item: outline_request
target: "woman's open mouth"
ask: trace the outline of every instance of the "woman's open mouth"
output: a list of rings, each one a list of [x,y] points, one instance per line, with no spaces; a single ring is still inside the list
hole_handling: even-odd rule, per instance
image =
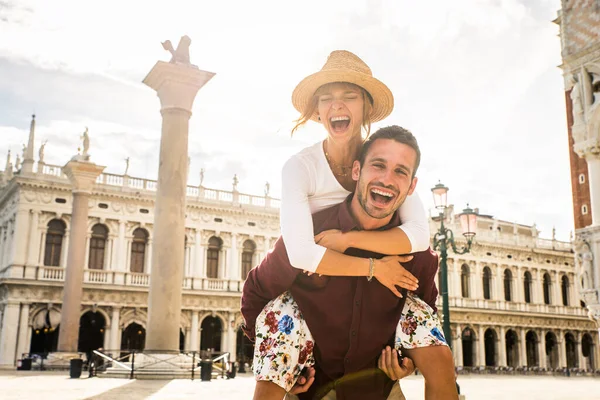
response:
[[[336,133],[341,133],[345,132],[348,128],[350,123],[350,117],[348,116],[335,116],[337,117],[333,117],[329,120],[332,131]]]

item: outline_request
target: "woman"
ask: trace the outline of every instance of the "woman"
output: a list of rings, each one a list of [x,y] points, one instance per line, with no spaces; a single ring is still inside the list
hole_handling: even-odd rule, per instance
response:
[[[343,201],[356,188],[351,176],[351,168],[363,143],[362,129],[369,135],[371,122],[379,121],[389,115],[393,108],[393,95],[383,83],[372,77],[371,70],[359,57],[347,51],[333,51],[322,70],[305,78],[293,91],[292,102],[301,115],[293,132],[309,120],[321,122],[329,134],[325,140],[303,150],[289,159],[282,169],[281,230],[291,264],[310,273],[331,276],[369,276],[371,272],[368,259],[353,257],[343,254],[347,248],[352,247],[390,255],[375,261],[373,276],[398,296],[402,297],[395,284],[411,291],[418,289],[416,279],[399,264],[400,258],[394,255],[427,250],[429,243],[429,228],[422,203],[416,195],[407,197],[400,209],[402,224],[399,228],[386,231],[353,231],[343,234],[338,231],[326,231],[314,237],[311,214]],[[441,334],[441,327],[436,315],[426,303],[414,296],[408,295],[396,336],[396,347],[410,357],[426,378],[426,399],[455,399],[454,368],[451,355]],[[263,315],[274,309],[291,308],[291,315],[300,315],[288,293],[268,304],[256,323],[257,337],[268,338],[268,327],[262,326]],[[255,350],[255,373],[258,380],[269,380],[290,391],[290,377],[280,382]],[[403,278],[398,281],[389,280],[383,273],[391,268],[404,270]],[[411,325],[420,319],[419,328],[406,330],[406,315]],[[381,198],[389,195],[384,190],[369,194]],[[305,353],[301,358],[307,360]]]

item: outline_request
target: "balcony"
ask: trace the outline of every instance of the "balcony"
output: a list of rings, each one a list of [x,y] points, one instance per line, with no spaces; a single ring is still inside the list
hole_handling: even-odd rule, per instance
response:
[[[486,309],[496,311],[503,311],[525,313],[536,313],[558,315],[568,315],[586,317],[588,312],[580,307],[531,303],[509,302],[501,300],[492,300],[450,297],[449,301],[450,307],[455,308]],[[437,300],[438,308],[442,306],[441,297]]]
[[[88,269],[84,269],[83,282],[89,285],[117,285],[131,287],[141,287],[148,288],[150,284],[150,274],[140,273]],[[65,268],[61,267],[38,266],[32,267],[18,267],[14,266],[4,270],[0,275],[0,279],[23,279],[39,281],[56,282],[64,282],[65,278]],[[241,293],[243,286],[243,281],[239,280],[203,278],[197,277],[184,277],[182,284],[183,289],[187,290],[209,292],[220,292]]]

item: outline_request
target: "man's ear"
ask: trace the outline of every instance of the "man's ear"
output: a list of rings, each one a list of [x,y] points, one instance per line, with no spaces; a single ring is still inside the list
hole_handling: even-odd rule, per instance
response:
[[[418,180],[417,176],[416,178],[415,176],[412,180],[408,193],[408,195],[411,195],[414,191],[416,187]]]
[[[353,164],[352,171],[352,179],[357,182],[358,182],[360,175],[360,171],[361,167],[360,166],[360,162],[357,160],[355,160]]]

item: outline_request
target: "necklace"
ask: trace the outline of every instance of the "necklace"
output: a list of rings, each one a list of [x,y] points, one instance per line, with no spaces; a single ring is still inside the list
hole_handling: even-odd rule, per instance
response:
[[[326,158],[331,167],[334,167],[340,170],[342,172],[336,172],[333,168],[331,169],[334,174],[335,175],[341,177],[346,177],[350,174],[352,167],[352,165],[348,166],[340,165],[334,162],[330,157],[327,150],[327,145],[325,141],[325,143],[324,150]]]

